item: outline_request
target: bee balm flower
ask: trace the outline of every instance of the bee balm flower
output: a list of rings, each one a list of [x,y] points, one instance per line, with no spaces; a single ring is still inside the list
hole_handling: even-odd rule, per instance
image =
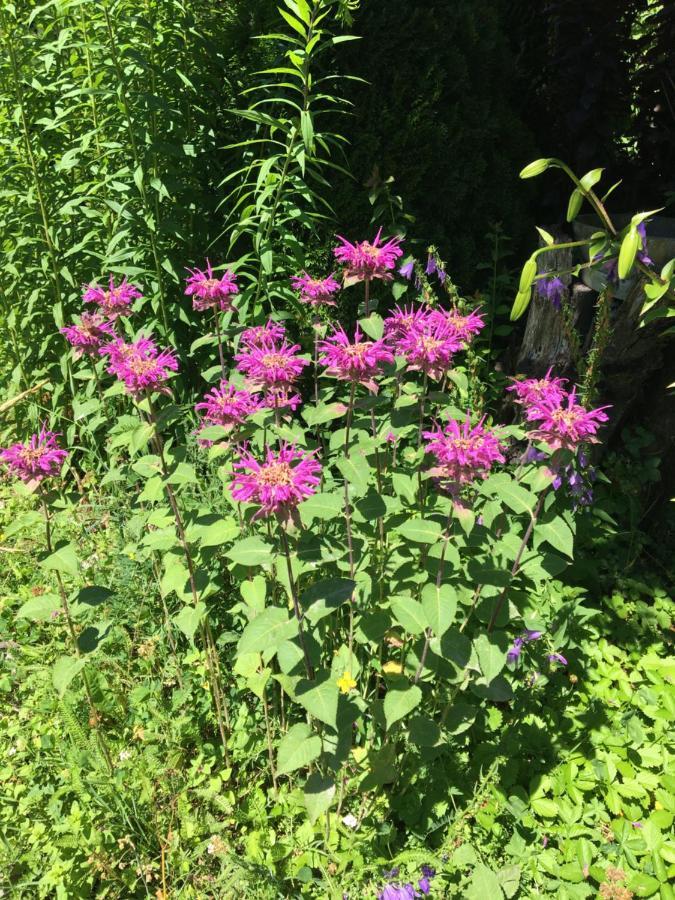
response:
[[[253,326],[246,329],[241,333],[240,340],[242,344],[249,348],[254,347],[260,347],[266,344],[273,343],[284,339],[286,334],[286,330],[283,324],[274,321],[270,319],[265,325]]]
[[[565,389],[566,379],[551,376],[550,368],[543,379],[537,379],[513,380],[513,384],[505,390],[515,392],[515,402],[523,406],[527,406],[542,402],[552,405],[560,405],[566,393]]]
[[[207,268],[205,272],[199,269],[188,269],[190,276],[187,280],[185,294],[193,297],[193,310],[200,311],[218,308],[222,311],[227,311],[233,308],[233,303],[231,297],[239,292],[234,273],[228,268],[221,277],[215,277],[210,263],[207,258],[206,263]]]
[[[85,354],[96,355],[103,344],[108,342],[111,337],[115,337],[114,323],[99,312],[91,313],[83,312],[80,317],[80,321],[69,326],[64,327],[59,330],[74,348],[76,356],[80,357]]]
[[[341,243],[333,252],[338,261],[345,265],[345,274],[346,282],[369,281],[376,278],[388,280],[392,278],[392,272],[396,265],[396,261],[402,256],[403,252],[400,247],[401,238],[395,237],[383,244],[380,243],[382,230],[380,227],[373,242],[364,241],[351,244],[342,236],[337,236]]]
[[[148,392],[157,391],[164,393],[168,391],[166,384],[172,373],[178,371],[178,360],[172,350],[160,350],[151,338],[141,337],[137,341],[128,343],[120,339],[98,351],[108,356],[108,372],[118,377],[123,383],[128,393],[137,399]]]
[[[26,483],[40,483],[44,478],[57,476],[60,472],[63,463],[68,455],[67,451],[60,448],[56,439],[58,434],[47,430],[44,424],[39,433],[32,435],[28,442],[24,443],[18,442],[5,449],[0,450],[0,459],[7,467],[11,473]]]
[[[529,439],[543,441],[553,450],[564,448],[574,451],[582,442],[598,443],[597,432],[601,425],[608,421],[608,416],[604,411],[608,406],[587,410],[577,402],[574,389],[563,401],[557,403],[550,400],[542,400],[533,404],[527,409],[526,418],[530,421],[538,423],[535,429],[528,434]]]
[[[195,409],[202,417],[205,425],[219,425],[228,429],[232,429],[243,424],[247,417],[257,411],[260,407],[260,401],[251,392],[239,388],[227,381],[221,381],[220,386],[209,391],[201,402],[196,404]]]
[[[310,277],[304,270],[302,275],[291,277],[291,286],[300,294],[300,301],[316,308],[323,306],[336,306],[335,301],[331,299],[332,294],[340,290],[340,286],[332,274],[324,279],[315,279]]]
[[[504,448],[496,434],[483,425],[483,420],[471,428],[469,412],[463,424],[451,419],[445,428],[422,433],[429,442],[424,449],[438,460],[439,466],[430,473],[436,476],[455,484],[469,483],[479,478],[486,478],[494,463],[506,461],[503,452]]]
[[[135,285],[128,283],[126,276],[119,285],[115,286],[112,273],[109,277],[108,289],[103,288],[96,284],[85,287],[83,295],[84,302],[96,303],[102,313],[112,319],[131,314],[131,306],[134,300],[143,297]]]
[[[257,504],[261,508],[255,513],[254,518],[267,517],[274,514],[281,522],[297,518],[296,508],[299,503],[315,493],[320,481],[321,466],[312,453],[307,453],[285,442],[277,453],[268,448],[263,462],[258,462],[248,451],[244,451],[234,466],[235,472],[230,489],[234,501]]]
[[[244,349],[235,356],[238,369],[247,376],[254,387],[260,390],[288,390],[298,379],[309,362],[298,355],[299,345],[291,345],[285,340],[280,344],[270,341],[266,341],[259,345],[246,345]]]
[[[335,376],[340,380],[363,384],[373,393],[377,393],[378,387],[374,379],[382,374],[381,365],[394,361],[394,356],[383,340],[370,341],[364,340],[360,330],[357,326],[353,343],[351,343],[343,328],[338,327],[333,329],[333,334],[318,343],[319,362],[327,367],[327,374]]]

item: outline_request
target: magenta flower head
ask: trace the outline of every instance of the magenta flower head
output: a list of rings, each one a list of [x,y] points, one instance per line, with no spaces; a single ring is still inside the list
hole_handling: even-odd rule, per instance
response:
[[[206,272],[199,269],[186,269],[191,274],[186,283],[185,295],[193,297],[193,309],[197,311],[203,311],[217,308],[221,311],[227,311],[233,308],[232,296],[239,292],[236,277],[232,271],[227,269],[221,277],[215,277],[210,262],[206,259]]]
[[[266,344],[273,343],[284,339],[286,334],[286,330],[283,324],[274,321],[270,319],[265,325],[249,327],[242,332],[240,338],[241,343],[248,347],[260,347]]]
[[[260,508],[252,518],[267,517],[273,515],[283,524],[290,520],[298,523],[297,504],[315,493],[320,481],[321,466],[312,453],[305,452],[284,442],[277,453],[267,447],[264,460],[259,463],[246,449],[234,464],[235,473],[230,488],[234,501],[257,504]]]
[[[301,275],[292,277],[291,284],[294,290],[298,292],[300,301],[316,308],[323,306],[336,306],[335,301],[331,299],[332,295],[340,290],[340,285],[335,279],[333,274],[323,279],[315,279],[309,276],[304,270]]]
[[[466,344],[469,344],[478,333],[484,328],[485,324],[484,316],[477,309],[466,315],[461,313],[458,309],[453,308],[445,312],[439,312],[455,330],[458,338]]]
[[[382,374],[381,365],[394,362],[394,355],[383,340],[370,341],[363,339],[363,335],[357,325],[353,344],[342,327],[334,327],[332,335],[318,343],[319,362],[327,367],[327,373],[341,380],[362,384],[373,393],[378,393],[378,386],[374,379]]]
[[[229,430],[241,426],[248,417],[260,409],[260,400],[249,391],[242,389],[227,381],[221,381],[219,388],[214,388],[206,394],[203,400],[195,405],[195,411],[202,416],[203,424],[207,426],[212,425],[219,425]]]
[[[530,439],[544,441],[552,450],[563,449],[575,451],[581,443],[598,443],[597,432],[601,425],[608,421],[608,416],[604,411],[608,406],[587,410],[577,402],[575,389],[565,399],[558,403],[550,401],[542,400],[529,406],[526,412],[526,419],[537,424],[536,428],[527,434]]]
[[[559,405],[562,401],[566,394],[565,387],[566,379],[551,376],[550,368],[543,379],[537,379],[513,380],[513,384],[505,390],[515,392],[515,402],[523,406],[528,406],[542,402],[548,405]]]
[[[433,310],[420,305],[416,307],[412,306],[402,307],[396,306],[393,312],[384,319],[384,331],[386,339],[395,346],[398,341],[408,335],[412,329],[423,330],[428,322],[434,315]]]
[[[424,449],[437,459],[439,466],[430,472],[434,476],[455,485],[470,483],[479,478],[486,478],[494,463],[505,461],[503,445],[495,432],[484,426],[484,418],[472,427],[470,421],[470,415],[468,411],[465,421],[461,424],[452,418],[445,428],[423,433],[428,442]]]
[[[151,338],[141,337],[134,342],[129,343],[119,339],[102,348],[99,352],[108,356],[108,372],[118,377],[124,384],[126,391],[137,400],[149,392],[170,393],[166,384],[172,373],[178,371],[178,361],[173,350],[160,350]]]
[[[112,320],[120,316],[126,316],[132,314],[131,306],[134,300],[143,297],[136,285],[128,284],[126,276],[119,285],[115,285],[112,273],[109,277],[108,289],[103,288],[96,284],[84,286],[83,301],[97,304],[101,312]]]
[[[406,356],[410,369],[422,371],[435,380],[440,380],[451,367],[453,354],[463,348],[463,342],[457,335],[456,331],[443,315],[433,314],[427,317],[425,321],[414,326],[396,342],[396,353]]]
[[[412,900],[419,896],[411,883],[400,885],[395,883],[391,883],[386,885],[383,889],[377,896],[377,900]]]
[[[59,447],[56,433],[47,430],[44,424],[38,433],[32,435],[28,442],[24,443],[18,442],[5,449],[0,450],[0,459],[7,467],[12,474],[28,484],[38,484],[46,478],[58,476],[68,453]]]
[[[244,349],[235,356],[238,370],[247,376],[252,386],[259,390],[287,390],[296,382],[308,362],[298,355],[300,345],[291,345],[285,340],[281,343],[268,341],[258,345],[245,345]]]
[[[382,229],[380,227],[373,242],[364,241],[351,244],[342,236],[337,236],[341,243],[333,252],[338,261],[345,265],[345,284],[376,279],[390,280],[397,261],[403,253],[400,247],[401,238],[395,237],[381,245],[381,235]]]
[[[80,317],[80,321],[69,326],[64,327],[59,330],[73,347],[78,358],[85,354],[90,355],[96,355],[103,344],[108,342],[111,337],[115,338],[115,328],[112,320],[107,318],[101,313],[97,312],[91,313],[83,312]]]

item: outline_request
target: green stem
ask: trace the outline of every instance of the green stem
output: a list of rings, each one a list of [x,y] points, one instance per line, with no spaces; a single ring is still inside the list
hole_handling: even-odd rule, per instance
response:
[[[295,616],[298,623],[298,632],[299,640],[303,654],[307,675],[310,680],[314,678],[313,668],[311,662],[304,638],[303,621],[298,596],[297,589],[293,575],[291,562],[290,551],[287,538],[283,525],[279,521],[279,531],[286,561],[288,576]]]

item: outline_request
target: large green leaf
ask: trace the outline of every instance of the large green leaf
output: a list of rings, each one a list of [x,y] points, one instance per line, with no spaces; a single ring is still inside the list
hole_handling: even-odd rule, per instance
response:
[[[473,645],[477,655],[480,667],[486,682],[490,682],[499,674],[506,664],[506,654],[505,641],[502,635],[493,634],[489,635],[484,633],[474,639]]]
[[[424,632],[429,623],[425,614],[422,604],[416,601],[412,598],[403,596],[394,598],[391,603],[391,609],[394,615],[396,622],[404,628],[407,633],[414,635],[418,635]]]
[[[332,672],[320,674],[313,682],[305,679],[298,683],[296,690],[296,699],[313,717],[337,730],[337,720],[339,697],[339,690]]]
[[[85,658],[81,657],[75,657],[65,656],[59,658],[54,665],[52,671],[52,681],[53,685],[60,697],[63,697],[70,683],[84,667],[86,662]]]
[[[304,591],[300,598],[301,605],[305,609],[307,618],[310,622],[315,623],[336,610],[342,604],[349,601],[355,589],[356,583],[349,579],[333,578],[322,580],[312,585]]]
[[[57,595],[48,593],[35,597],[29,599],[20,607],[16,614],[17,618],[24,618],[33,621],[40,621],[51,618],[51,614],[61,610],[61,603],[60,599]]]
[[[185,605],[178,614],[171,619],[181,632],[191,641],[206,611],[206,605],[201,602],[196,605]]]
[[[442,531],[441,525],[433,520],[423,519],[410,519],[397,528],[397,532],[405,538],[416,543],[429,544],[433,544],[440,540]]]
[[[271,562],[272,558],[272,547],[261,539],[257,537],[247,537],[234,544],[226,554],[234,563],[249,567],[260,565]]]
[[[453,623],[457,608],[457,596],[454,588],[447,584],[442,584],[437,588],[435,584],[426,584],[422,591],[422,606],[429,626],[437,637],[443,635]]]
[[[40,565],[44,570],[54,570],[74,577],[78,575],[79,567],[79,562],[77,554],[72,543],[68,543],[59,548],[50,555],[43,559]]]
[[[415,685],[399,688],[398,687],[390,688],[385,696],[383,709],[387,729],[391,728],[393,724],[406,716],[419,705],[422,695],[421,689]]]
[[[296,618],[289,618],[287,610],[277,607],[268,607],[251,621],[247,624],[237,645],[237,655],[240,656],[247,653],[276,651],[280,644],[296,635],[298,630],[298,624]]]
[[[304,800],[310,822],[314,823],[318,817],[330,807],[335,795],[336,788],[334,780],[330,777],[321,775],[319,772],[314,772],[307,780],[304,790]]]
[[[331,520],[340,516],[344,509],[344,496],[342,492],[336,492],[332,493],[319,493],[310,497],[298,506],[301,518],[305,523],[314,518],[322,520]]]
[[[367,491],[371,469],[364,457],[357,455],[348,458],[346,457],[337,460],[336,464],[341,473],[358,494],[362,494]]]
[[[555,549],[563,553],[570,558],[573,558],[574,535],[569,525],[561,515],[550,521],[538,523],[535,530],[535,535],[546,541]]]
[[[483,864],[479,864],[474,869],[471,881],[464,895],[467,900],[499,900],[503,900],[504,895],[496,873]]]
[[[277,753],[277,773],[281,775],[289,773],[307,765],[319,756],[321,752],[321,738],[317,735],[313,734],[309,726],[305,723],[300,723],[291,727],[288,732],[280,741]]]

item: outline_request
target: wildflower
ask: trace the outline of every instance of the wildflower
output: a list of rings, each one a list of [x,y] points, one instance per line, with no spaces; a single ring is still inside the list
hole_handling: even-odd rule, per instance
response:
[[[515,392],[515,402],[521,405],[526,406],[542,402],[553,405],[560,404],[565,396],[565,389],[566,379],[551,376],[552,369],[550,367],[543,379],[529,379],[519,380],[513,379],[513,383],[505,390]]]
[[[295,517],[295,509],[300,502],[315,493],[320,481],[321,466],[312,453],[307,453],[284,442],[278,452],[267,448],[263,463],[259,462],[245,449],[234,465],[235,473],[230,489],[235,501],[257,504],[261,508],[255,513],[254,518],[266,517],[273,514],[282,521]]]
[[[211,389],[195,407],[196,412],[202,416],[205,425],[219,425],[229,430],[242,425],[248,416],[260,409],[260,400],[247,390],[242,389],[227,381],[221,381],[219,387]]]
[[[126,276],[119,285],[115,286],[112,273],[109,277],[108,289],[103,288],[96,284],[84,286],[83,301],[96,303],[102,313],[112,319],[131,314],[131,306],[134,300],[142,297],[139,289],[135,285],[128,283]]]
[[[400,247],[401,238],[397,237],[392,238],[384,244],[380,244],[382,230],[380,227],[373,242],[364,241],[351,244],[344,238],[338,235],[341,245],[335,248],[333,252],[338,261],[345,264],[345,276],[346,282],[369,281],[376,278],[388,280],[392,277],[391,271],[395,268],[396,260],[401,257],[403,252]]]
[[[384,319],[384,331],[386,339],[394,344],[407,335],[414,329],[423,329],[430,318],[433,314],[431,310],[423,306],[413,307],[402,307],[396,306],[394,311]]]
[[[308,365],[307,361],[298,355],[299,345],[291,345],[285,340],[279,344],[268,340],[258,345],[246,344],[244,350],[235,356],[238,369],[243,373],[247,375],[252,385],[262,390],[275,389],[287,389],[292,386],[301,374],[304,367]]]
[[[411,883],[406,884],[401,886],[394,883],[387,884],[379,895],[378,893],[378,900],[413,900],[418,895]]]
[[[630,823],[632,827],[637,829],[641,829],[644,827],[642,823],[638,821],[634,821]]]
[[[478,478],[485,478],[495,462],[505,462],[503,452],[504,448],[495,432],[483,426],[484,418],[472,428],[468,411],[463,425],[451,419],[444,429],[438,428],[434,431],[424,432],[423,436],[430,442],[425,446],[425,451],[435,456],[441,469],[431,471],[434,474],[457,484],[469,483]]]
[[[507,661],[512,663],[517,661],[521,653],[523,648],[526,644],[537,640],[542,637],[542,632],[533,630],[525,630],[521,636],[515,639],[513,644],[507,654]]]
[[[564,666],[568,666],[568,662],[566,658],[560,654],[556,652],[553,653],[549,654],[548,653],[547,658],[550,663],[558,663]]]
[[[529,421],[538,423],[536,428],[527,435],[531,440],[543,440],[553,450],[563,448],[574,450],[583,442],[597,443],[597,432],[600,426],[609,420],[604,410],[607,406],[591,410],[587,410],[577,402],[575,389],[563,401],[556,401],[552,399],[535,402],[527,408],[526,417]]]
[[[113,322],[100,312],[91,313],[83,312],[78,322],[60,329],[61,332],[75,349],[75,353],[78,358],[84,354],[95,355],[103,344],[116,335]]]
[[[178,361],[173,350],[160,350],[151,338],[141,337],[134,342],[127,343],[121,338],[102,348],[99,352],[108,356],[108,372],[118,377],[124,384],[125,388],[130,395],[137,398],[150,391],[168,392],[166,384],[172,373],[178,371]]]
[[[240,337],[241,343],[248,347],[259,347],[265,344],[277,342],[284,339],[286,334],[286,330],[283,324],[269,320],[265,325],[257,326],[253,326],[244,330]]]
[[[457,308],[454,307],[447,311],[439,312],[454,329],[459,339],[468,344],[485,327],[485,321],[483,316],[478,310],[474,310],[466,315],[461,313]]]
[[[222,311],[227,311],[233,308],[232,296],[239,292],[235,274],[227,268],[221,277],[215,277],[210,263],[207,258],[206,263],[207,268],[205,272],[199,269],[186,269],[191,274],[186,283],[185,295],[193,297],[193,310],[200,311],[218,308]]]
[[[132,754],[131,751],[127,750],[122,750],[119,754],[119,760],[122,762],[126,761],[131,758]]]
[[[560,311],[565,291],[565,286],[561,279],[557,276],[548,274],[546,277],[538,279],[536,283],[536,289],[539,296],[544,299],[547,299],[556,310]]]
[[[350,672],[345,671],[341,677],[336,682],[341,693],[347,694],[356,687],[357,683]]]
[[[441,316],[431,316],[422,324],[412,327],[406,335],[400,338],[397,344],[397,352],[406,356],[410,369],[422,371],[435,380],[440,380],[452,365],[453,354],[462,348],[463,344],[455,332]]]
[[[291,285],[300,295],[301,302],[308,304],[316,308],[327,305],[336,306],[335,301],[331,299],[332,294],[340,290],[340,285],[335,279],[333,274],[323,279],[315,279],[309,276],[307,272],[303,271],[301,276],[295,276],[291,278]]]
[[[344,825],[349,828],[356,828],[358,825],[358,821],[355,816],[351,814],[347,814],[341,820]]]
[[[427,263],[425,269],[425,274],[430,275],[436,272],[438,267],[435,256],[431,254],[428,255]]]
[[[265,396],[260,402],[260,408],[279,410],[290,409],[293,413],[302,403],[302,398],[299,393],[294,393],[284,387],[272,387],[267,392]]]
[[[641,222],[637,227],[637,231],[640,238],[641,248],[637,252],[637,257],[640,262],[647,266],[654,266],[653,260],[649,257],[648,252],[646,230],[646,226],[644,222]]]
[[[401,275],[408,280],[410,280],[414,271],[414,260],[410,260],[410,261],[402,265],[398,270]]]
[[[210,840],[207,846],[207,853],[211,855],[221,855],[227,851],[227,847],[222,838],[218,835],[213,835]]]
[[[12,474],[27,483],[41,483],[45,478],[58,476],[62,466],[68,455],[67,451],[60,448],[57,441],[57,433],[48,431],[44,424],[38,433],[32,435],[28,442],[24,443],[18,442],[5,449],[0,450],[0,459],[7,467]]]
[[[431,879],[436,875],[436,871],[433,867],[426,865],[421,866],[422,877],[418,883],[419,891],[424,895],[429,895],[431,886],[430,885]]]
[[[321,354],[318,361],[327,367],[327,374],[334,376],[341,380],[362,384],[372,392],[377,394],[378,388],[374,378],[382,374],[381,366],[395,359],[383,340],[370,341],[364,340],[361,332],[357,325],[353,343],[350,343],[349,339],[342,327],[334,328],[332,335],[318,343],[318,349]]]

